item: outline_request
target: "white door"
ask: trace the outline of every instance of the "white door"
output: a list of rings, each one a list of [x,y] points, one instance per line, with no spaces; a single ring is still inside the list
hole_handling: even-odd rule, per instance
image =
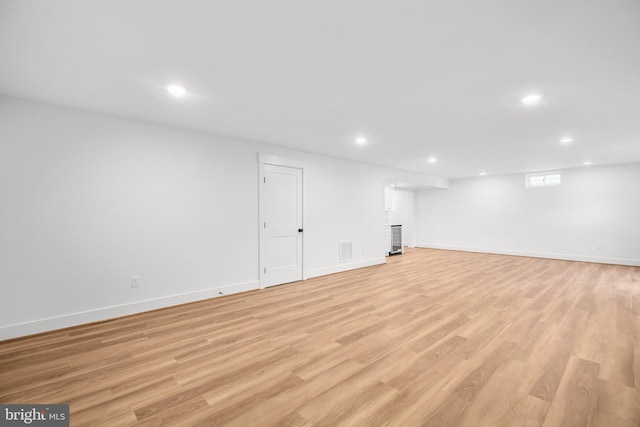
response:
[[[302,280],[302,240],[303,236],[302,211],[302,169],[264,164],[263,187],[261,206],[263,217],[261,234],[262,256],[262,284],[266,287]]]

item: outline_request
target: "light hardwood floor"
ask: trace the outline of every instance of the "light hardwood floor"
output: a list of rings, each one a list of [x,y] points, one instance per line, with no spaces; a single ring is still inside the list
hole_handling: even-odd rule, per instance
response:
[[[235,426],[375,426],[379,425],[410,426],[640,426],[640,268],[531,258],[422,249],[416,249],[388,259],[388,264],[131,316],[105,322],[0,343],[0,403],[70,403],[72,426],[184,425]]]

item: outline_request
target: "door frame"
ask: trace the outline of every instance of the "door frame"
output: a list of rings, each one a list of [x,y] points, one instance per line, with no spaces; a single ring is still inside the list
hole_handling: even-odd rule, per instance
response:
[[[258,153],[257,159],[258,164],[259,205],[259,220],[258,224],[259,230],[259,289],[265,289],[266,283],[266,270],[267,248],[264,224],[266,218],[265,211],[265,188],[263,184],[265,177],[265,165],[270,165],[281,166],[300,169],[302,173],[302,216],[303,230],[306,216],[306,205],[305,201],[306,195],[305,162],[280,156],[261,153]],[[307,275],[305,267],[306,250],[307,242],[303,233],[302,238],[302,280],[307,280]]]

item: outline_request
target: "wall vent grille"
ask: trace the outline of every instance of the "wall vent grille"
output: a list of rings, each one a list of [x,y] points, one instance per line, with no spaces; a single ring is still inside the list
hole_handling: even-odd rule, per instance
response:
[[[340,241],[339,250],[339,260],[342,264],[344,262],[351,261],[352,260],[353,248],[353,242],[351,241]]]

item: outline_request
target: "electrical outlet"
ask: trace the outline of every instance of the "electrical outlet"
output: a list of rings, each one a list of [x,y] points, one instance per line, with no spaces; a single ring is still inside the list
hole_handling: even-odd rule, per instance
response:
[[[132,276],[131,279],[131,287],[134,288],[139,287],[140,285],[140,276]]]

